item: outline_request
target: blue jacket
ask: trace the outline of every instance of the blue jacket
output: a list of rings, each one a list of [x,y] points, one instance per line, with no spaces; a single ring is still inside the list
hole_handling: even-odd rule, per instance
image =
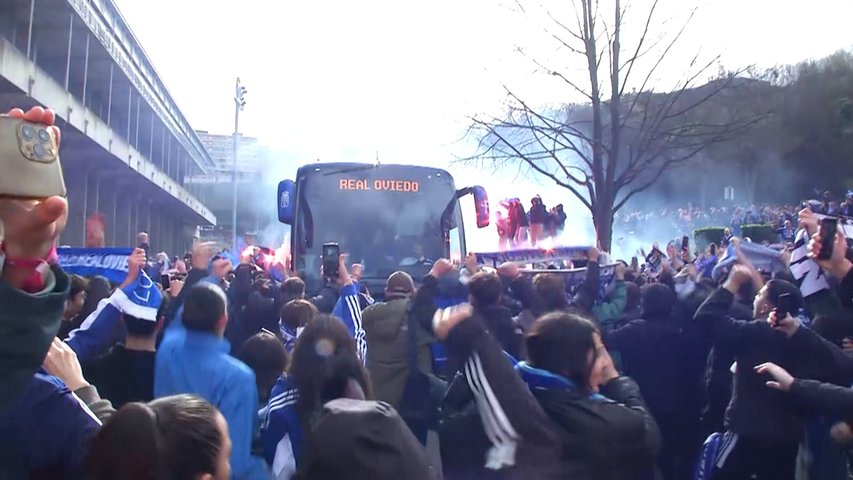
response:
[[[251,455],[251,446],[257,420],[258,396],[254,372],[243,363],[229,355],[230,346],[227,341],[210,333],[188,330],[181,324],[179,311],[178,316],[169,327],[157,352],[155,364],[154,395],[160,397],[184,393],[197,394],[218,408],[228,423],[232,446],[231,463],[233,479],[266,479],[268,475],[262,460]]]
[[[0,415],[0,478],[27,478],[30,474],[42,478],[74,479],[83,478],[87,446],[90,439],[100,428],[100,422],[77,396],[69,390],[62,381],[41,371],[35,374],[28,383],[14,406]],[[120,324],[121,312],[106,299],[100,302],[98,307],[66,341],[77,354],[81,364],[89,361],[110,347],[121,333]]]
[[[271,392],[269,403],[258,413],[261,420],[261,435],[264,457],[268,464],[272,467],[274,478],[290,478],[295,473],[298,459],[302,453],[303,437],[302,430],[295,408],[298,397],[297,389],[284,374],[278,380]],[[361,312],[358,295],[359,290],[356,283],[342,287],[339,299],[332,313],[342,320],[355,340],[359,357],[364,361],[367,353],[367,346],[361,320]]]
[[[117,296],[115,292],[108,298],[100,301],[95,311],[86,318],[78,329],[72,330],[65,341],[77,354],[79,362],[84,365],[104,353],[115,344],[124,340],[126,332],[121,321],[122,313],[115,305],[114,300]]]
[[[76,479],[84,478],[85,457],[88,450],[86,446],[91,438],[100,428],[100,422],[77,396],[72,393],[58,378],[37,372],[33,377],[15,407],[0,417],[0,478],[27,478],[33,474],[39,478]]]
[[[269,402],[259,413],[262,419],[261,428],[261,438],[263,445],[263,454],[266,461],[272,468],[274,478],[290,478],[296,472],[297,462],[302,452],[303,440],[303,432],[296,409],[296,403],[298,399],[298,391],[286,375],[282,375],[272,390]]]
[[[346,286],[341,289],[340,296],[332,312],[334,316],[341,319],[356,342],[357,352],[361,360],[364,361],[366,357],[368,348],[365,337],[365,333],[362,326],[361,310],[359,300],[359,292],[358,285],[354,283]]]

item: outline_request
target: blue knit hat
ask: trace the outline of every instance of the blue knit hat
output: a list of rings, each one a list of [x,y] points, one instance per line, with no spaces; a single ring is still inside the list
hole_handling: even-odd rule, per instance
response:
[[[120,309],[123,313],[140,319],[152,321],[157,321],[157,313],[162,301],[162,295],[156,283],[151,280],[144,270],[141,270],[135,282],[122,289],[117,290],[114,295],[113,304]]]

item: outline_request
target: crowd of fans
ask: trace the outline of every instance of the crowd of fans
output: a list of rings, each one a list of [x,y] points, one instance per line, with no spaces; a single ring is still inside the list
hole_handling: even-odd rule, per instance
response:
[[[360,265],[348,265],[343,255],[323,290],[311,297],[296,274],[276,283],[245,251],[235,266],[208,244],[198,242],[168,286],[151,276],[172,270],[161,257],[150,258],[146,237],[128,259],[128,278],[114,289],[104,280],[71,278],[56,264],[54,246],[69,212],[64,198],[50,197],[42,202],[0,199],[0,218],[4,222],[0,283],[0,478],[101,479],[584,479],[743,480],[845,479],[848,471],[846,447],[853,438],[853,358],[848,353],[853,342],[853,262],[841,233],[827,256],[812,212],[804,208],[795,219],[809,237],[807,262],[834,280],[831,288],[805,295],[787,270],[769,278],[749,263],[736,236],[730,240],[737,258],[728,275],[716,284],[684,250],[654,251],[644,262],[617,262],[612,282],[602,289],[598,249],[588,250],[585,281],[570,293],[560,272],[541,272],[532,277],[510,262],[488,271],[470,254],[461,266],[440,258],[422,280],[398,271],[389,277],[378,302],[360,283]],[[51,121],[35,109],[26,114],[31,121]]]
[[[847,192],[842,201],[833,200],[829,192],[825,192],[819,200],[807,200],[798,205],[765,205],[745,204],[703,208],[690,205],[677,209],[666,207],[659,210],[616,212],[614,216],[614,230],[621,234],[644,237],[648,234],[661,235],[665,238],[674,238],[691,233],[696,229],[710,227],[727,227],[732,229],[734,234],[740,236],[743,225],[770,225],[784,237],[794,230],[797,224],[797,213],[803,208],[808,207],[816,213],[837,216],[853,217],[853,190]]]
[[[513,248],[534,247],[540,246],[544,240],[560,236],[564,230],[567,218],[563,205],[559,204],[549,210],[542,201],[541,197],[537,195],[531,199],[531,205],[528,211],[519,199],[515,198],[502,201],[495,212],[495,222],[499,239],[499,249],[504,250]]]

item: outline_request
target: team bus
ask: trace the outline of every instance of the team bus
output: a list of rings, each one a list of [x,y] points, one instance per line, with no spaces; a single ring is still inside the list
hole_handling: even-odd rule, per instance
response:
[[[407,271],[417,282],[429,271],[433,262],[440,258],[464,258],[466,251],[465,236],[459,198],[469,194],[473,195],[478,229],[489,225],[489,206],[485,190],[480,185],[457,190],[451,174],[444,170],[422,166],[346,163],[314,163],[299,168],[295,180],[281,181],[278,188],[278,212],[280,222],[291,226],[291,258],[294,269],[300,273],[310,291],[317,291],[323,286],[321,253],[324,242],[337,242],[340,246],[340,251],[349,255],[349,263],[361,263],[364,267],[362,282],[375,294],[381,296],[387,276],[398,270]]]

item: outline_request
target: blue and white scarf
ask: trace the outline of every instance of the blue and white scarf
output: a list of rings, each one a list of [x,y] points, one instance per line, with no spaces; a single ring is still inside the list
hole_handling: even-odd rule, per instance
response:
[[[574,382],[563,376],[552,373],[548,371],[530,366],[527,362],[522,361],[517,363],[514,367],[531,390],[562,390],[572,392],[578,392],[578,389]],[[612,401],[600,393],[593,393],[588,396],[588,400],[599,401]]]

